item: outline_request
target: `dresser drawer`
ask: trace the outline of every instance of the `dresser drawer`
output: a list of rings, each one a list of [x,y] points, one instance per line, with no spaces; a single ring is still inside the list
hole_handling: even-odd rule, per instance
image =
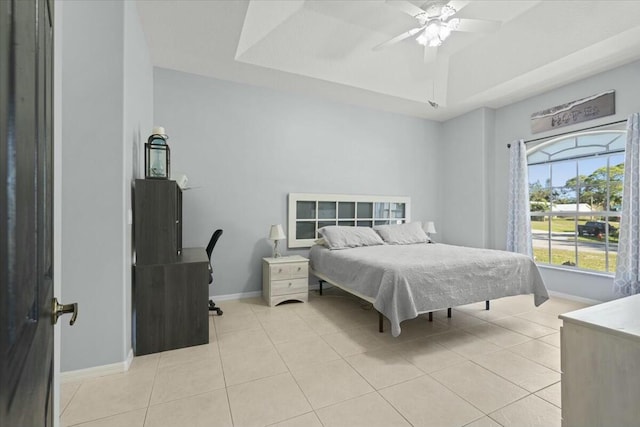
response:
[[[271,295],[273,296],[290,294],[297,293],[308,292],[308,278],[299,278],[301,279],[280,280],[276,281],[272,281],[271,286]]]

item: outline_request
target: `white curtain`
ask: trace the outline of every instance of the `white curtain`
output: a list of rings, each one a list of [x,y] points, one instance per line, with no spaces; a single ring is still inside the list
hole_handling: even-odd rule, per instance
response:
[[[533,257],[531,227],[530,209],[527,166],[526,147],[523,140],[512,142],[510,148],[509,186],[508,205],[507,242],[507,250],[510,251],[520,253]]]
[[[627,125],[627,140],[625,152],[624,181],[622,207],[619,237],[616,274],[614,281],[614,292],[619,296],[627,296],[640,293],[640,279],[639,275],[640,265],[640,138],[639,131],[640,113],[635,113],[628,118]]]

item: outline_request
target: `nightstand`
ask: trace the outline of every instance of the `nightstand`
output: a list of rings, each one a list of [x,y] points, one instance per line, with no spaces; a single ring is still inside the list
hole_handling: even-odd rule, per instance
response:
[[[286,256],[275,258],[271,257],[263,258],[263,297],[270,306],[274,306],[282,302],[289,300],[295,300],[303,302],[308,302],[308,267],[309,259],[296,255],[294,256]]]

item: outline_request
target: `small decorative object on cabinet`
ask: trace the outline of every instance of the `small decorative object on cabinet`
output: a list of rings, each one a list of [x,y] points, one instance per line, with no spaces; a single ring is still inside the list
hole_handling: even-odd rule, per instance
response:
[[[263,258],[263,296],[265,300],[270,306],[274,306],[282,302],[289,300],[295,300],[303,302],[308,302],[308,266],[309,260],[301,256],[297,256],[273,257]]]
[[[147,143],[145,143],[145,177],[148,179],[169,179],[170,175],[170,149],[166,142],[168,138],[163,127],[154,127]]]
[[[282,225],[278,224],[276,225],[271,225],[269,236],[269,240],[272,240],[274,243],[273,257],[278,259],[281,255],[278,249],[278,241],[286,238],[283,230]]]
[[[640,406],[637,401],[640,394],[640,319],[640,295],[634,295],[559,315],[563,322],[561,330],[561,366],[562,378],[561,385],[562,427],[628,426],[639,425],[640,415]]]

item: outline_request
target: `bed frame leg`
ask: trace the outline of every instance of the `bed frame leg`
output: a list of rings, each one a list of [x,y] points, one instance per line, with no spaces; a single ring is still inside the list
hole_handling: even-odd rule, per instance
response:
[[[447,317],[450,318],[451,318],[452,310],[453,309],[449,308],[447,310]]]
[[[323,283],[326,281],[322,280],[319,280],[319,295],[323,296]]]
[[[431,323],[433,320],[433,312],[429,312],[428,315],[429,315],[428,318]]]
[[[490,301],[488,300],[486,300],[485,308],[486,310],[490,310]]]
[[[379,316],[379,332],[382,333],[384,332],[383,325],[383,317],[382,313],[378,312]]]

